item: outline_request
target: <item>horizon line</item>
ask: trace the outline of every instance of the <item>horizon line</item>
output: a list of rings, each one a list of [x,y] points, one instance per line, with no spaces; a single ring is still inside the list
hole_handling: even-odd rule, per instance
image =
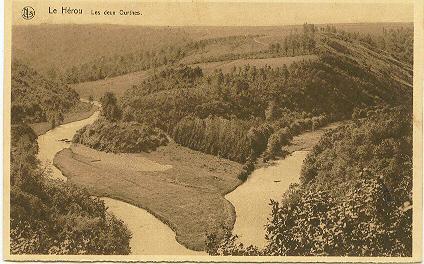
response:
[[[189,25],[172,25],[150,24],[132,24],[110,23],[45,23],[47,22],[32,24],[12,24],[12,26],[31,26],[58,25],[56,26],[63,25],[75,25],[82,26],[86,25],[107,26],[124,26],[147,27],[273,27],[296,26],[301,26],[305,24],[322,25],[346,25],[369,24],[414,24],[414,21],[374,21],[372,22],[339,22],[317,23],[305,22],[297,24],[286,24],[264,25],[210,25],[206,24],[202,25],[197,25],[193,24]]]

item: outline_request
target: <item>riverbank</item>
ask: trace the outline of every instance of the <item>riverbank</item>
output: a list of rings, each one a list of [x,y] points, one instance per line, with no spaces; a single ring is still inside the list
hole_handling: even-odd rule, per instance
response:
[[[283,157],[276,157],[275,160],[271,160],[264,162],[262,158],[258,159],[255,165],[255,169],[272,166],[276,164],[276,161],[284,159],[291,154],[297,151],[310,151],[318,143],[320,139],[327,131],[338,127],[344,124],[346,121],[340,121],[332,123],[320,128],[313,131],[307,131],[299,135],[293,137],[289,144],[282,147],[287,154],[287,155]]]
[[[102,197],[104,198],[99,198],[104,202],[108,209],[107,210],[115,215],[118,219],[122,219],[132,233],[130,241],[131,253],[133,255],[204,255],[205,252],[192,251],[179,244],[175,239],[175,232],[165,224],[154,216],[143,209],[127,203],[118,200]]]
[[[265,234],[266,234],[265,227],[271,214],[270,200],[280,201],[285,193],[289,188],[291,184],[300,184],[300,175],[304,160],[312,149],[319,141],[322,136],[329,130],[340,126],[343,122],[336,122],[316,130],[306,132],[294,137],[289,145],[283,147],[289,154],[283,158],[273,161],[263,162],[262,159],[258,159],[255,169],[243,184],[237,187],[234,191],[229,193],[225,196],[235,207],[237,217],[234,225],[233,234],[238,235],[238,241],[246,245],[253,245],[261,248],[265,247],[266,243]],[[251,212],[254,207],[254,213]]]
[[[88,102],[82,101],[81,101],[76,105],[68,112],[64,114],[64,120],[62,123],[62,125],[86,119],[93,115],[97,110],[98,112],[99,107],[95,105]],[[43,135],[47,132],[53,128],[49,122],[40,122],[42,123],[37,123],[29,124],[29,125],[34,131],[37,136]]]
[[[85,188],[93,195],[101,197],[108,197],[132,204],[149,212],[172,228],[175,232],[177,241],[188,248],[195,250],[203,250],[206,240],[206,234],[215,233],[220,237],[224,234],[226,228],[232,230],[235,220],[235,211],[233,205],[225,199],[224,195],[238,186],[242,182],[236,178],[241,169],[241,164],[224,159],[194,151],[171,142],[171,143],[151,153],[129,154],[116,154],[101,152],[76,144],[57,153],[54,159],[54,165],[60,169],[70,182]]]
[[[311,151],[314,146],[318,143],[321,138],[326,132],[330,130],[338,127],[346,123],[345,121],[339,121],[327,125],[327,126],[322,127],[313,131],[308,131],[297,136],[293,137],[289,145],[284,147],[284,148],[288,153],[292,153],[296,151]]]

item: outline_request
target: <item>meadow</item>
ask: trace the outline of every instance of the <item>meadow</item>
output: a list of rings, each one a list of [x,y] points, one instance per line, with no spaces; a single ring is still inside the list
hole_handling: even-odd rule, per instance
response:
[[[54,164],[60,169],[70,182],[86,189],[93,195],[117,199],[145,209],[170,226],[176,233],[176,238],[178,242],[190,249],[199,250],[204,250],[207,233],[217,233],[221,238],[227,229],[232,229],[236,217],[233,206],[224,198],[225,194],[231,191],[241,183],[237,176],[241,169],[241,164],[188,149],[171,142],[152,153],[128,154],[116,154],[101,152],[79,145],[75,145],[58,153],[54,160]]]

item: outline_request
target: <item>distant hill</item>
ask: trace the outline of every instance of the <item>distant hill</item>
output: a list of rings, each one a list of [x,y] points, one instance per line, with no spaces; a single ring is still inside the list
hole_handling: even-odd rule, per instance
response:
[[[39,71],[69,69],[73,66],[79,65],[103,56],[112,56],[129,53],[142,50],[160,49],[164,47],[186,41],[189,37],[182,29],[162,27],[161,28],[132,26],[104,25],[50,25],[42,24],[44,25],[26,26],[14,26],[12,29],[13,41],[12,45],[14,57],[25,61]]]
[[[159,52],[170,47],[185,47],[189,44],[203,41],[209,39],[221,39],[218,43],[213,42],[194,52],[188,52],[182,57],[189,56],[185,61],[193,63],[205,58],[237,53],[255,52],[267,50],[269,44],[280,41],[291,32],[298,32],[302,31],[302,25],[289,26],[257,27],[156,27],[109,25],[77,25],[73,24],[65,25],[51,25],[43,24],[28,26],[13,26],[12,31],[13,57],[21,60],[30,65],[39,72],[53,74],[62,73],[71,70],[73,66],[80,67],[84,64],[91,70],[92,65],[98,65],[108,61],[127,60],[125,67],[132,67],[131,63],[140,63],[132,58],[144,52]],[[377,23],[375,24],[337,24],[337,27],[348,32],[360,32],[366,34],[382,34],[384,29],[407,27],[412,27],[412,23]],[[232,42],[225,38],[234,36],[249,36],[242,41]],[[124,73],[136,71],[130,69],[121,69]],[[104,78],[109,75],[100,73],[99,76]],[[318,28],[326,25],[317,25]],[[159,59],[164,60],[163,56]],[[158,62],[150,62],[154,64]]]

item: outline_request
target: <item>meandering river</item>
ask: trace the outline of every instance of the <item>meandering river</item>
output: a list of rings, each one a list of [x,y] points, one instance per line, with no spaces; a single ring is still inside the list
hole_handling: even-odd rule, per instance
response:
[[[108,198],[102,198],[108,208],[108,211],[124,221],[133,234],[130,243],[133,255],[156,255],[160,254],[173,255],[182,255],[205,254],[204,252],[198,252],[187,249],[175,240],[175,233],[166,225],[145,210],[120,201]],[[51,172],[51,177],[56,179],[67,180],[57,168],[53,164],[53,159],[56,153],[61,150],[70,146],[69,140],[71,140],[76,131],[85,126],[94,122],[100,116],[98,111],[88,118],[83,120],[61,125],[53,129],[38,137],[39,152],[38,157],[44,167]]]
[[[302,163],[309,151],[297,151],[284,159],[277,161],[270,166],[257,169],[250,175],[247,181],[230,193],[225,196],[235,207],[237,217],[234,228],[233,233],[239,235],[240,241],[247,245],[256,245],[262,248],[265,244],[265,225],[271,211],[269,204],[270,199],[280,200],[284,192],[288,189],[290,184],[298,182]],[[133,255],[153,255],[157,254],[172,255],[191,255],[206,254],[203,252],[198,252],[186,249],[175,240],[175,233],[166,225],[145,210],[134,206],[127,203],[109,198],[102,198],[107,206],[109,211],[125,222],[133,235],[130,244]],[[53,158],[57,152],[70,146],[70,141],[77,130],[95,121],[99,115],[98,111],[91,116],[83,120],[61,125],[38,137],[39,152],[38,157],[44,166],[51,171],[52,177],[66,181],[66,177],[53,164]]]

